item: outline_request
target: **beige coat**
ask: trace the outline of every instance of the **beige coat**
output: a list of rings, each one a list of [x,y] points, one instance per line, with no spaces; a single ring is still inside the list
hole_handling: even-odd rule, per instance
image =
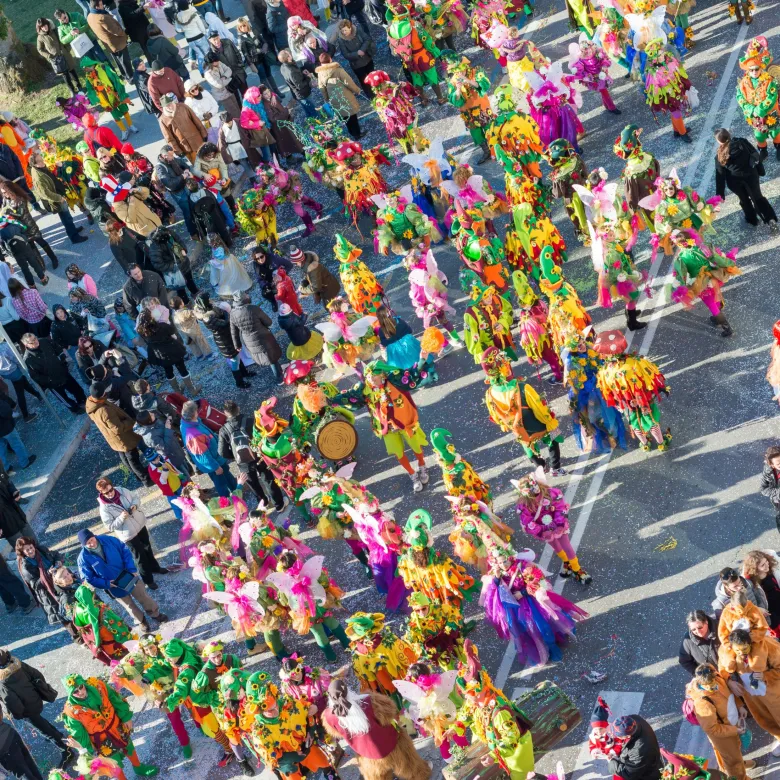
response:
[[[359,111],[359,104],[357,98],[361,91],[360,87],[354,81],[338,63],[333,62],[320,65],[315,69],[318,79],[318,85],[326,101],[331,103],[336,111],[340,111],[342,105],[349,105],[350,115],[356,115]]]
[[[114,53],[120,52],[127,48],[128,42],[128,37],[117,21],[108,13],[89,13],[87,17],[87,22],[97,38],[102,42]]]
[[[128,228],[145,237],[150,235],[156,228],[161,226],[161,219],[149,207],[144,201],[151,194],[146,187],[136,187],[133,193],[123,201],[114,201],[113,210],[118,219],[125,223]]]
[[[176,102],[173,114],[169,114],[164,110],[159,119],[161,131],[167,143],[171,145],[176,153],[180,155],[187,155],[190,161],[194,160],[195,155],[200,147],[207,139],[207,132],[203,125],[196,115],[186,104]]]
[[[37,42],[37,49],[40,55],[46,59],[53,68],[55,67],[55,59],[59,56],[64,56],[67,65],[67,69],[71,71],[75,70],[75,63],[69,47],[64,47],[60,41],[57,34],[55,25],[48,19],[49,25],[49,33],[42,32],[38,33]]]
[[[85,408],[87,414],[101,432],[110,448],[118,452],[128,452],[136,448],[142,440],[140,436],[133,432],[134,421],[129,415],[116,405],[104,399],[96,399],[89,395],[86,401]]]

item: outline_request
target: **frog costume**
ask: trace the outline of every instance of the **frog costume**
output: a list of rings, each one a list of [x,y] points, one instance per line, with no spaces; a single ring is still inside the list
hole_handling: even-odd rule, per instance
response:
[[[513,309],[510,302],[499,294],[493,285],[484,286],[477,275],[469,269],[462,269],[460,276],[462,289],[471,297],[471,303],[464,313],[464,327],[463,338],[467,349],[472,356],[476,365],[480,363],[485,350],[491,346],[501,350],[512,361],[517,360],[517,354],[511,330],[513,322]]]
[[[587,170],[583,160],[568,140],[560,138],[553,141],[546,150],[546,157],[552,168],[550,175],[553,197],[562,199],[567,212],[579,240],[588,243],[587,226],[584,207],[581,199],[572,186],[576,184],[583,185],[587,178]]]

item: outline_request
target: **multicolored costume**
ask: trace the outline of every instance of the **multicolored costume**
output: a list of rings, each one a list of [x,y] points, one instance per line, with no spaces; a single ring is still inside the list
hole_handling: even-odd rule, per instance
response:
[[[737,102],[743,114],[746,123],[752,127],[762,159],[767,155],[767,141],[771,136],[778,159],[780,159],[780,113],[778,109],[778,84],[776,78],[776,68],[770,68],[773,59],[765,37],[759,35],[749,43],[745,53],[739,60],[740,67],[745,73],[737,85]]]
[[[455,556],[466,564],[475,565],[484,576],[488,570],[488,550],[491,545],[508,545],[513,533],[512,529],[503,523],[487,504],[468,496],[448,496],[444,496],[450,502],[453,515],[454,529],[447,538],[452,543]]]
[[[339,272],[342,287],[352,308],[361,315],[374,314],[382,306],[384,295],[384,290],[366,264],[359,259],[363,251],[357,247],[340,234],[336,234],[336,243],[333,248],[335,257],[340,263]]]
[[[417,95],[415,88],[408,82],[394,83],[385,71],[373,71],[366,76],[365,83],[373,89],[372,104],[385,127],[390,142],[397,141],[404,153],[422,152],[429,146],[429,142],[417,125],[418,115],[412,101]]]
[[[94,658],[107,666],[124,657],[128,651],[124,644],[132,635],[126,623],[97,596],[89,585],[79,585],[74,594],[74,601],[67,607],[73,625],[82,641]]]
[[[738,25],[741,25],[744,20],[749,25],[752,21],[752,12],[756,9],[753,0],[729,0],[728,7],[729,15],[736,19]]]
[[[493,49],[502,64],[507,69],[510,85],[524,94],[528,92],[530,88],[527,78],[529,72],[550,66],[550,61],[530,40],[526,40],[520,37],[520,30],[514,26],[509,26],[498,19],[493,19],[488,30],[481,35],[481,40]]]
[[[450,496],[462,496],[483,502],[492,508],[493,501],[489,485],[483,481],[472,465],[459,454],[450,440],[453,436],[449,431],[443,428],[437,428],[431,431],[431,443],[438,463],[442,471],[442,477],[446,490]]]
[[[568,14],[569,25],[571,30],[584,32],[589,38],[593,37],[596,27],[596,13],[591,0],[566,0],[565,4]]]
[[[243,772],[251,776],[255,775],[255,768],[247,758],[242,744],[245,734],[243,728],[245,721],[248,702],[245,693],[246,686],[250,677],[250,673],[241,669],[235,668],[228,670],[221,674],[218,680],[218,690],[212,706],[212,710],[222,731],[227,737],[230,743],[231,749],[236,756]]]
[[[286,170],[279,165],[274,157],[272,164],[268,166],[259,166],[256,171],[258,181],[255,187],[261,189],[264,193],[263,198],[265,203],[271,203],[275,213],[284,203],[289,203],[297,215],[306,226],[302,238],[309,237],[315,230],[311,216],[306,212],[305,207],[313,212],[316,217],[321,217],[323,210],[322,204],[303,193],[300,176],[297,172]]]
[[[586,90],[599,92],[604,108],[611,113],[618,115],[622,112],[616,107],[609,92],[609,88],[613,81],[608,72],[611,62],[606,52],[595,42],[591,40],[591,36],[584,32],[579,35],[578,42],[569,44],[569,56],[568,67],[573,76],[574,80]]]
[[[541,291],[547,296],[549,303],[547,322],[554,347],[559,356],[573,335],[582,334],[591,324],[591,317],[585,309],[575,289],[565,278],[560,267],[555,263],[553,249],[546,246],[542,251],[539,265],[541,272],[539,283]]]
[[[535,71],[528,74],[528,79],[531,91],[528,97],[531,116],[538,126],[541,142],[546,147],[555,140],[562,138],[568,140],[579,154],[578,138],[584,133],[584,129],[577,115],[577,109],[582,105],[581,97],[569,84],[571,77],[564,76],[561,62],[557,62],[540,73]]]
[[[32,130],[31,136],[38,144],[38,151],[42,154],[47,167],[50,171],[65,187],[65,196],[69,209],[73,210],[77,205],[84,212],[84,197],[86,193],[86,183],[82,157],[67,146],[58,144],[54,138],[40,129]]]
[[[237,207],[236,220],[242,229],[249,235],[253,235],[257,244],[267,244],[272,247],[276,246],[278,239],[276,217],[273,198],[267,195],[259,188],[249,188],[237,199]]]
[[[616,155],[627,162],[622,173],[625,195],[625,202],[631,215],[641,215],[645,224],[650,230],[654,230],[654,221],[653,214],[644,209],[639,205],[641,200],[654,192],[656,180],[660,177],[660,165],[652,154],[643,150],[640,138],[643,129],[636,125],[627,125],[616,139],[613,150]]]
[[[388,255],[391,249],[397,255],[404,256],[414,247],[420,246],[428,249],[431,243],[441,241],[442,237],[437,225],[413,202],[413,195],[410,187],[406,186],[400,191],[390,192],[384,195],[376,195],[371,198],[378,207],[377,216],[377,230],[375,234],[375,248],[378,253]]]
[[[581,240],[587,241],[587,228],[584,208],[581,200],[573,185],[577,184],[583,185],[587,178],[587,171],[583,159],[574,149],[570,142],[565,139],[558,139],[549,145],[546,152],[546,157],[552,168],[550,175],[553,197],[562,199],[577,236]]]
[[[526,202],[513,207],[513,218],[506,235],[506,256],[511,266],[539,280],[541,272],[541,258],[544,251],[549,252],[553,262],[558,265],[565,263],[568,259],[565,240],[548,214],[533,210],[531,204]]]
[[[323,356],[324,364],[342,374],[349,369],[356,371],[358,362],[369,360],[379,346],[379,339],[374,330],[377,323],[376,317],[372,315],[362,317],[351,310],[348,302],[340,295],[328,302],[329,321],[314,326],[323,334],[325,342]]]
[[[73,128],[81,133],[85,131],[87,127],[83,120],[84,116],[89,113],[94,113],[98,110],[92,108],[88,99],[81,92],[67,98],[63,97],[56,98],[55,102],[63,112],[66,120],[70,123]]]
[[[464,342],[475,363],[479,364],[486,349],[493,347],[500,350],[510,360],[517,361],[517,354],[511,330],[513,322],[513,309],[511,303],[491,285],[485,287],[474,272],[464,268],[461,273],[462,288],[470,297],[471,303],[464,313],[464,329],[463,336]]]
[[[436,69],[436,60],[441,53],[433,38],[423,24],[413,17],[404,0],[388,0],[386,13],[388,42],[392,52],[400,58],[409,74],[412,84],[420,90],[430,84],[441,99],[439,79]]]
[[[695,109],[698,105],[697,93],[687,76],[685,69],[676,57],[666,49],[663,39],[655,39],[646,44],[645,51],[646,57],[644,82],[647,106],[655,113],[661,112],[670,114],[675,136],[691,143],[690,137],[682,117],[684,110]]]
[[[492,286],[502,295],[506,295],[510,292],[509,283],[509,275],[504,264],[504,249],[501,240],[494,234],[490,235],[483,211],[476,204],[468,210],[456,202],[456,216],[452,223],[451,229],[456,249],[465,266],[461,271],[461,287],[464,287],[463,274],[468,270],[467,278],[476,275],[484,286]]]
[[[334,149],[327,152],[328,157],[338,167],[334,173],[343,188],[345,211],[350,217],[355,226],[361,213],[373,214],[375,208],[371,196],[388,192],[388,186],[380,170],[380,166],[390,164],[388,157],[390,151],[387,145],[382,144],[365,151],[360,144],[353,141],[344,141]]]
[[[109,112],[119,127],[123,131],[132,124],[129,115],[129,109],[131,102],[127,95],[123,81],[119,77],[113,67],[107,63],[94,61],[86,57],[81,60],[81,64],[84,69],[85,93],[91,104],[103,111]]]

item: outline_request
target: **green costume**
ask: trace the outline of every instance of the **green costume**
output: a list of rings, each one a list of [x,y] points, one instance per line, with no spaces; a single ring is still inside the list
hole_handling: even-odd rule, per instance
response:
[[[448,72],[448,99],[451,105],[459,109],[463,120],[475,144],[481,146],[488,156],[479,161],[486,162],[490,155],[486,142],[486,130],[495,119],[488,97],[491,90],[491,82],[482,68],[473,66],[468,58],[448,50],[444,54]]]
[[[471,296],[472,302],[464,313],[464,327],[463,338],[467,349],[474,359],[475,364],[480,364],[484,351],[493,345],[501,350],[511,360],[518,360],[511,332],[514,317],[512,304],[504,297],[500,296],[493,285],[483,286],[474,271],[463,269],[460,276],[462,289]]]
[[[573,188],[574,184],[585,186],[588,177],[588,173],[584,162],[568,140],[561,138],[555,140],[548,146],[546,156],[552,168],[550,175],[553,197],[562,199],[569,217],[580,240],[588,239],[587,223],[584,206],[580,197]]]
[[[743,113],[746,123],[752,127],[758,145],[762,150],[763,158],[768,138],[771,137],[776,149],[780,155],[780,115],[778,111],[778,84],[768,70],[772,62],[772,56],[767,47],[767,41],[762,35],[750,41],[745,53],[740,59],[740,68],[746,72],[737,85],[737,102]],[[751,74],[750,68],[759,70]]]
[[[123,82],[112,67],[106,63],[96,62],[88,57],[83,57],[81,63],[85,70],[85,93],[91,104],[111,113],[113,120],[122,120],[129,111],[129,100]]]
[[[380,254],[387,254],[390,248],[398,255],[406,256],[410,249],[432,238],[433,226],[429,218],[413,203],[409,202],[404,198],[393,194],[387,196],[387,204],[380,208],[377,214],[377,241]]]
[[[401,59],[411,78],[412,85],[423,88],[426,84],[437,85],[439,80],[436,68],[436,59],[441,53],[434,40],[422,24],[411,17],[408,11],[398,2],[389,2],[386,17],[388,24],[386,28],[389,46],[392,52]]]
[[[220,701],[218,686],[218,678],[225,672],[232,669],[239,669],[243,666],[237,655],[223,652],[221,662],[218,666],[210,660],[205,660],[202,666],[196,675],[191,686],[191,697],[194,703],[203,706],[213,707],[218,705]],[[222,642],[209,642],[202,650],[201,655],[203,659],[221,650]]]
[[[493,501],[488,484],[483,481],[470,462],[466,460],[456,451],[455,447],[450,441],[452,434],[444,428],[436,428],[431,433],[431,444],[442,471],[443,481],[449,495],[454,496],[460,496],[464,495],[485,503],[492,508]]]

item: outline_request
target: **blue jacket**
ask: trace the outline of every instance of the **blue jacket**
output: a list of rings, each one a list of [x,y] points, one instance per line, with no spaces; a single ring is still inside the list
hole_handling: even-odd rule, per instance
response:
[[[82,548],[77,559],[78,569],[82,579],[94,587],[106,590],[112,597],[117,598],[129,595],[129,591],[111,587],[110,583],[124,570],[137,573],[137,567],[128,546],[113,536],[103,535],[96,535],[105,556],[105,561],[101,556],[86,548]]]
[[[219,468],[225,466],[228,462],[218,454],[218,437],[202,423],[182,420],[180,427],[180,433],[186,449],[190,453],[192,460],[201,471],[207,473],[215,472]],[[207,442],[207,449],[202,452],[204,441]]]

